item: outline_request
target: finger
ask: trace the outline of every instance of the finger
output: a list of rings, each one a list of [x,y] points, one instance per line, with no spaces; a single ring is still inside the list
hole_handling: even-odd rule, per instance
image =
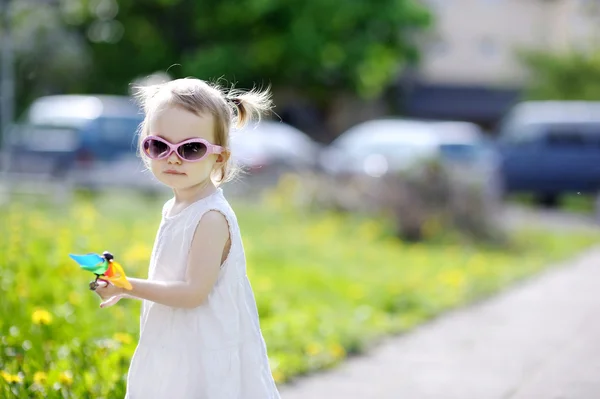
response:
[[[104,308],[112,306],[116,304],[121,298],[121,296],[114,296],[105,301],[100,304],[100,308]]]
[[[109,282],[105,280],[99,279],[97,280],[98,286],[98,288],[104,288],[108,286],[109,284]]]

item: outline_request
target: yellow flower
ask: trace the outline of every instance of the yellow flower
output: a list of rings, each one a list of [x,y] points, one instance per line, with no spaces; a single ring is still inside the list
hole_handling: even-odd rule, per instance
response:
[[[47,380],[47,375],[46,373],[41,371],[36,371],[38,372],[35,372],[33,379],[36,384],[38,384],[43,385]]]
[[[338,343],[334,343],[329,346],[329,348],[331,353],[335,359],[339,359],[343,358],[346,354],[346,352],[344,348]]]
[[[273,378],[276,383],[280,383],[285,382],[285,374],[282,372],[278,370],[276,370],[272,372],[272,374]]]
[[[8,383],[21,383],[23,379],[20,375],[16,374],[14,374],[14,375],[4,371],[0,371],[0,376]]]
[[[453,288],[460,288],[465,282],[465,278],[464,273],[457,270],[450,270],[445,272],[440,275],[440,280],[445,284]]]
[[[73,377],[71,372],[70,371],[66,371],[59,374],[59,382],[62,384],[69,386],[71,385],[73,381]]]
[[[32,322],[37,325],[42,324],[48,325],[51,324],[53,318],[51,314],[47,311],[43,309],[39,309],[35,311],[34,311],[32,315]]]
[[[132,336],[126,333],[120,333],[118,332],[113,335],[113,339],[123,344],[130,344],[134,341],[133,340]]]
[[[319,344],[317,343],[311,343],[307,345],[306,350],[307,354],[311,355],[309,356],[314,356],[318,355],[321,351],[321,348]]]

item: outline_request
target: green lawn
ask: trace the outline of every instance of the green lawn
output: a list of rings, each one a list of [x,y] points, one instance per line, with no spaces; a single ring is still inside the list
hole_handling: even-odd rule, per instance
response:
[[[476,248],[452,244],[407,244],[389,236],[384,226],[377,221],[330,214],[317,215],[277,208],[271,204],[255,205],[237,203],[235,207],[242,228],[250,276],[258,303],[263,331],[268,347],[275,380],[281,383],[296,375],[332,366],[351,354],[359,352],[382,335],[405,331],[446,310],[495,291],[518,279],[536,272],[553,261],[567,257],[597,242],[598,236],[587,233],[580,234],[530,230],[518,233],[510,250]],[[0,397],[34,398],[38,397],[123,398],[127,367],[135,346],[139,322],[139,302],[129,300],[107,309],[98,309],[99,299],[86,288],[93,275],[82,272],[67,254],[111,250],[131,275],[144,277],[163,202],[131,197],[114,196],[100,199],[80,199],[67,210],[41,205],[33,207],[15,204],[0,212],[0,270]]]

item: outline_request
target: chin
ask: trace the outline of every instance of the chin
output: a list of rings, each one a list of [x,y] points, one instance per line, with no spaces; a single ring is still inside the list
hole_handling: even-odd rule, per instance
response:
[[[198,181],[194,179],[191,179],[188,175],[183,176],[179,176],[165,175],[158,179],[164,184],[170,188],[174,190],[188,190],[203,184],[205,180]]]
[[[189,185],[189,181],[185,175],[180,176],[176,175],[161,174],[156,176],[159,181],[170,188],[175,189],[179,189]]]

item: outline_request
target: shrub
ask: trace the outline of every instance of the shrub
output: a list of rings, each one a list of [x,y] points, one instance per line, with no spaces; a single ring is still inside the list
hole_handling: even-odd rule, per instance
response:
[[[281,179],[279,184],[268,195],[280,197],[279,202],[298,207],[305,207],[315,211],[334,211],[346,213],[358,213],[383,216],[391,223],[396,235],[403,240],[418,241],[435,239],[443,236],[454,235],[463,239],[481,241],[497,244],[505,243],[507,236],[498,223],[496,204],[489,200],[483,187],[466,181],[436,161],[429,161],[403,173],[387,174],[380,178],[365,176],[335,177],[319,174],[287,175]]]

